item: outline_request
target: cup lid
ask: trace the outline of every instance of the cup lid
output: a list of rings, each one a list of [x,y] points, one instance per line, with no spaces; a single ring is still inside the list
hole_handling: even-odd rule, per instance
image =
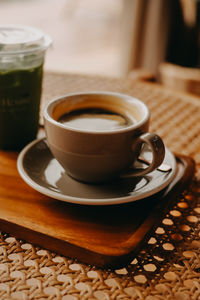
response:
[[[0,55],[9,54],[23,53],[27,53],[46,50],[50,45],[52,41],[50,37],[39,30],[35,28],[21,25],[1,25],[0,28]]]

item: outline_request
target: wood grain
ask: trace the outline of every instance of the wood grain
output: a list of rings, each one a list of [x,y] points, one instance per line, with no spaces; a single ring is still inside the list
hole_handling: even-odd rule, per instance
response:
[[[102,267],[106,267],[117,268],[123,266],[132,260],[141,246],[145,243],[149,236],[152,228],[154,228],[172,201],[175,201],[178,196],[187,185],[193,176],[195,167],[193,159],[183,156],[177,157],[178,169],[175,180],[163,192],[149,198],[131,203],[113,206],[88,206],[71,204],[53,199],[43,195],[29,187],[21,178],[18,173],[16,165],[17,153],[6,152],[0,151],[0,230],[12,234],[16,237],[38,245],[45,248],[70,257],[76,258],[80,261]]]

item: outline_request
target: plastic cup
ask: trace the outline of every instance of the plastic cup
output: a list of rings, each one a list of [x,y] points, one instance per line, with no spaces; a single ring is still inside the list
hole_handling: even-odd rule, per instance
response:
[[[38,130],[41,93],[42,88],[43,68],[44,60],[46,51],[51,43],[51,38],[39,30],[31,27],[14,25],[1,25],[0,28],[0,149],[7,150],[20,150],[29,142],[36,138]]]

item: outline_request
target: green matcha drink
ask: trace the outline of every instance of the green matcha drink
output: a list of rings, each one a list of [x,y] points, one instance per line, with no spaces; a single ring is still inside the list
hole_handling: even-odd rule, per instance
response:
[[[29,27],[14,26],[0,26],[0,149],[9,150],[19,150],[36,137],[38,129],[40,101],[41,96],[44,56],[46,50],[50,43],[50,39],[37,30]]]

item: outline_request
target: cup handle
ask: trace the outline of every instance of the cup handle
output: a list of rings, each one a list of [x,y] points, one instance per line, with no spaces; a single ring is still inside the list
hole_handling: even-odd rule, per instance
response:
[[[163,162],[165,155],[165,148],[164,144],[162,140],[158,135],[151,133],[145,133],[138,137],[137,145],[138,147],[142,144],[146,143],[149,146],[152,153],[152,161],[150,162],[148,167],[140,169],[135,169],[131,168],[126,172],[122,173],[120,177],[125,178],[130,177],[143,176],[151,172],[161,165],[160,164]]]

